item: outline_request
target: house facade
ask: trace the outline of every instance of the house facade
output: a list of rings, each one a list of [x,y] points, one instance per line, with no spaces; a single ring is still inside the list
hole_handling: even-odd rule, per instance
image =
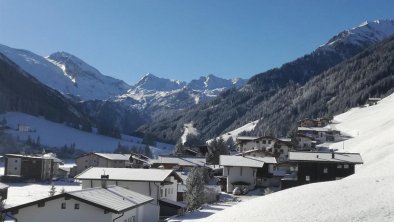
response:
[[[148,205],[150,213],[150,219],[158,221],[159,217],[160,207],[159,200],[166,199],[173,201],[177,201],[177,191],[178,183],[182,182],[182,180],[173,170],[159,169],[150,169],[128,168],[101,168],[95,167],[89,169],[78,175],[75,178],[82,181],[82,189],[98,187],[101,185],[101,176],[103,172],[109,177],[107,181],[108,185],[116,185],[144,195],[152,197],[153,199],[152,203]]]
[[[283,178],[282,183],[282,189],[284,189],[296,186],[310,183],[337,180],[344,178],[355,173],[355,165],[364,163],[360,154],[356,153],[346,153],[324,152],[290,152],[288,162],[294,166],[294,172],[293,177]]]
[[[242,153],[248,152],[254,150],[261,150],[260,155],[264,154],[264,152],[266,156],[273,156],[277,158],[278,162],[282,162],[286,161],[288,156],[288,152],[292,149],[292,144],[291,139],[280,139],[268,136],[262,137],[237,137],[238,151]]]
[[[91,167],[97,167],[118,168],[123,168],[129,165],[130,163],[130,154],[123,154],[103,153],[90,153],[82,155],[76,159],[76,165],[74,170],[72,170],[73,176],[82,172],[87,169]]]
[[[258,170],[263,170],[264,164],[277,164],[275,157],[261,157],[241,156],[237,156],[221,155],[219,160],[219,164],[223,167],[223,177],[227,177],[226,192],[231,193],[236,186],[242,187],[246,187],[250,190],[254,189],[257,183],[257,178]],[[267,165],[265,170],[268,171]]]
[[[55,164],[53,159],[51,158],[40,156],[36,156],[17,154],[6,154],[5,159],[4,180],[11,181],[16,180],[32,180],[41,181],[48,180],[52,179],[54,166]]]
[[[24,222],[39,222],[46,221],[67,222],[71,221],[76,222],[84,222],[88,221],[107,222],[119,221],[134,222],[156,222],[156,220],[149,220],[150,213],[148,207],[153,198],[119,187],[112,186],[104,188],[97,188],[81,190],[65,193],[42,199],[2,210],[6,217],[7,221]]]
[[[341,131],[333,130],[328,128],[318,127],[298,127],[298,133],[309,137],[312,138],[316,141],[321,143],[328,142],[333,142],[340,141],[342,138],[340,132]]]

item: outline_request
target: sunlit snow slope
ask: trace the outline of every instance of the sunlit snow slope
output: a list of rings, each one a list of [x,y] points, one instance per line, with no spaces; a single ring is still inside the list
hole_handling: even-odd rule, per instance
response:
[[[343,114],[336,116],[334,120],[339,123],[332,126],[355,137],[343,143],[338,143],[331,146],[341,152],[360,152],[365,163],[356,169],[356,174],[338,181],[311,184],[282,191],[245,202],[215,214],[201,221],[229,222],[234,221],[287,221],[291,222],[320,221],[394,221],[394,94],[381,101],[375,106],[360,108],[355,108]]]

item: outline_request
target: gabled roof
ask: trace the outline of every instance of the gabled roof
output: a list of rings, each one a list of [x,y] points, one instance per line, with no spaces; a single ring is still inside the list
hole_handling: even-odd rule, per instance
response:
[[[248,167],[252,167],[259,168],[263,167],[264,163],[277,163],[275,158],[273,157],[258,157],[244,156],[246,157],[240,156],[220,155],[219,165],[224,166],[229,166]]]
[[[312,131],[323,132],[334,131],[330,129],[329,128],[319,127],[318,127],[298,127],[298,131]]]
[[[40,155],[36,155],[38,156],[33,155],[17,154],[5,154],[5,157],[12,157],[23,158],[38,159],[50,159],[55,160],[51,157],[44,156]]]
[[[333,153],[329,152],[289,152],[288,161],[293,162],[329,162],[348,163],[361,164],[364,162],[363,161],[360,154],[358,153],[334,153],[334,158],[332,158]]]
[[[100,180],[102,175],[104,174],[109,176],[109,180],[130,181],[138,181],[145,182],[149,181],[154,182],[164,182],[166,178],[170,176],[174,176],[178,181],[183,181],[173,170],[161,169],[151,169],[129,168],[109,168],[93,167],[84,171],[74,178],[81,180],[87,179],[92,180]]]
[[[204,157],[192,157],[186,156],[188,157],[176,156],[159,156],[157,160],[152,160],[152,163],[163,164],[175,164],[180,166],[189,167],[189,166],[192,167],[197,166],[195,167],[201,166],[205,166],[206,164],[206,158]]]
[[[129,154],[122,154],[106,153],[94,153],[94,154],[110,160],[118,160],[127,161],[129,160],[131,155]]]
[[[137,207],[147,203],[153,200],[153,198],[141,194],[121,187],[115,186],[110,186],[107,188],[93,188],[74,191],[49,197],[35,201],[20,205],[5,209],[6,212],[27,207],[32,206],[39,203],[65,197],[72,198],[80,201],[111,212],[116,213],[122,213],[126,211]]]
[[[251,141],[258,139],[260,137],[252,136],[238,136],[237,135],[236,140],[240,140]]]

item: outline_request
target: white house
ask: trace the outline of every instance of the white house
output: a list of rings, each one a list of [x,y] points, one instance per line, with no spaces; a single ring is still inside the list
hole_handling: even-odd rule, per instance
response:
[[[298,127],[298,133],[299,133],[312,138],[322,143],[327,142],[333,142],[341,140],[341,138],[340,131],[334,130],[328,128],[320,127]]]
[[[173,201],[177,201],[177,189],[178,183],[182,182],[182,179],[173,170],[159,169],[124,168],[105,168],[93,167],[76,176],[75,178],[82,181],[82,188],[84,189],[88,188],[99,187],[101,183],[101,175],[105,174],[109,176],[107,183],[110,185],[116,185],[154,198],[154,201],[149,206],[149,214],[145,217],[154,220],[159,221],[159,200],[164,201],[168,200]],[[176,208],[179,206],[173,206]]]
[[[148,207],[153,198],[116,186],[109,186],[105,188],[100,187],[74,191],[57,195],[20,205],[8,208],[3,211],[6,215],[7,221],[24,222],[41,222],[45,221],[58,222],[84,222],[88,221],[103,222],[111,222],[115,221],[122,222],[154,222],[158,221],[144,217],[150,213]]]
[[[262,151],[261,154],[265,153],[267,155],[277,157],[278,161],[283,162],[287,160],[289,150],[292,149],[292,144],[290,139],[280,139],[269,136],[257,137],[248,137],[242,136],[244,137],[237,137],[238,151],[242,153],[248,152],[252,150],[258,150]]]
[[[224,167],[223,170],[223,176],[227,178],[227,182],[226,191],[231,193],[236,186],[247,186],[249,190],[254,189],[257,182],[257,174],[259,169],[263,169],[264,164],[276,164],[277,162],[274,157],[263,157],[241,156],[237,156],[221,155],[220,157],[219,164]]]

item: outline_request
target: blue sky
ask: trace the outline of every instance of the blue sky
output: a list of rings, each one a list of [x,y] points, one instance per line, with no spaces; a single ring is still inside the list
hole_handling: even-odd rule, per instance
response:
[[[45,56],[57,51],[66,51],[79,57],[98,69],[104,74],[118,78],[132,84],[149,72],[161,77],[188,81],[203,75],[212,74],[227,78],[239,77],[248,78],[253,75],[281,65],[310,52],[340,31],[356,26],[366,20],[387,19],[394,19],[394,1],[332,0],[328,1],[320,0],[299,1],[227,0],[147,0],[135,1],[85,0],[81,1],[71,0],[28,0],[24,1],[14,0],[0,0],[0,43],[11,47],[27,49],[40,55]]]

